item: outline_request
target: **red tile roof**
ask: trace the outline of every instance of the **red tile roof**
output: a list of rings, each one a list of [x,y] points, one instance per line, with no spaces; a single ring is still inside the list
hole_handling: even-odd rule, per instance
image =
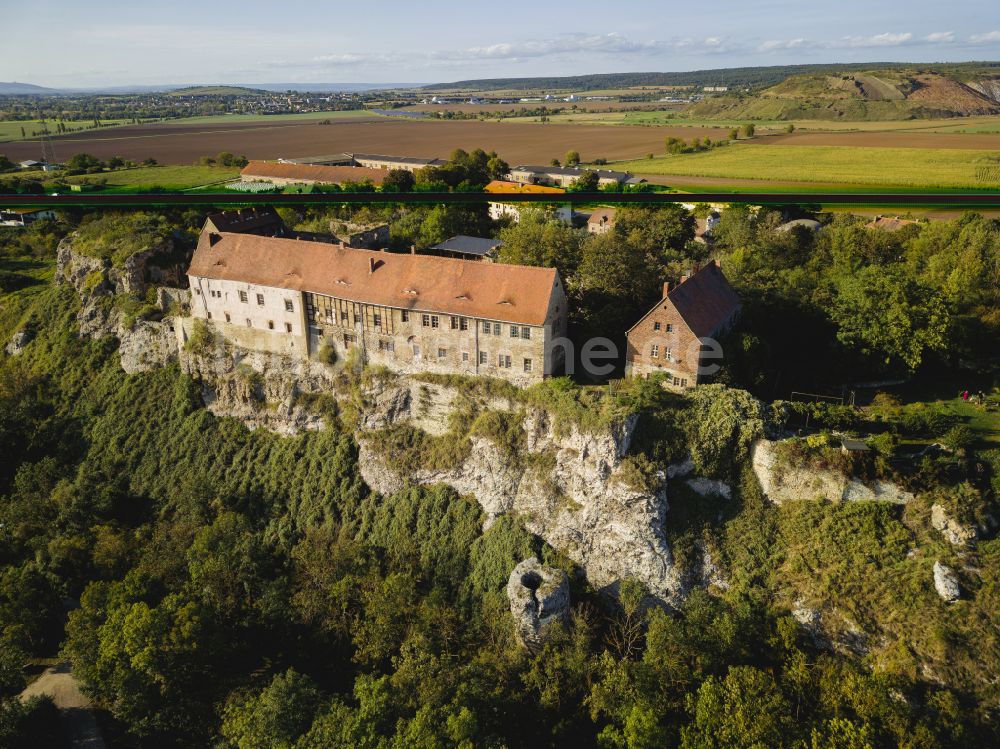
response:
[[[555,269],[470,261],[432,256],[362,250],[326,243],[232,233],[210,234],[203,231],[188,271],[188,275],[319,293],[355,302],[536,325],[544,324],[558,277]]]
[[[314,183],[370,182],[380,186],[387,173],[383,170],[360,167],[299,164],[253,160],[241,172],[242,179],[246,180],[279,178]]]
[[[494,180],[486,185],[485,192],[491,193],[565,193],[565,190],[561,188],[499,180]]]
[[[690,277],[672,288],[664,299],[638,321],[630,330],[634,328],[667,300],[671,303],[694,334],[698,337],[711,336],[727,323],[740,308],[740,299],[723,274],[720,266],[715,261],[711,261]]]

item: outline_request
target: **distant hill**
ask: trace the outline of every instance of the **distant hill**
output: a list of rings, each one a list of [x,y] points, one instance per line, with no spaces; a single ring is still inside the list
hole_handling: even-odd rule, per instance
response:
[[[264,90],[255,88],[225,85],[198,85],[181,88],[171,90],[165,95],[174,97],[189,96],[231,96],[258,95],[266,93]]]
[[[980,66],[963,67],[949,66],[875,69],[792,76],[773,86],[754,92],[741,92],[705,99],[685,110],[684,115],[699,118],[788,120],[801,119],[870,121],[1000,114],[1000,67]]]
[[[543,89],[576,90],[626,88],[640,86],[722,86],[746,88],[760,88],[774,85],[794,75],[860,71],[876,68],[893,67],[894,63],[866,63],[862,64],[816,64],[714,69],[682,72],[648,72],[595,74],[561,77],[504,78],[460,81],[449,83],[441,83],[425,86],[424,90],[466,89],[479,91],[500,90],[534,90]]]
[[[0,95],[37,94],[41,95],[59,93],[58,89],[49,88],[27,83],[13,82],[0,82]]]

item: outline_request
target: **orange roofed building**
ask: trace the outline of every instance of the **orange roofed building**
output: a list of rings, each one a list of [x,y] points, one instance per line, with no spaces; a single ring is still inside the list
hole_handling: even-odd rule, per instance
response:
[[[568,205],[561,205],[503,202],[499,200],[489,202],[489,215],[494,220],[499,220],[506,217],[516,222],[520,220],[521,207],[533,205],[549,211],[559,220],[568,223],[572,223],[572,208]],[[494,180],[486,185],[485,192],[498,195],[509,194],[547,194],[558,195],[567,192],[562,188],[500,180]]]
[[[704,356],[702,339],[719,337],[730,328],[740,309],[740,301],[716,262],[712,261],[681,280],[675,287],[665,283],[663,298],[627,332],[626,372],[628,376],[648,376],[655,373],[666,373],[668,385],[679,388],[691,387],[704,382],[706,378],[701,372],[701,365],[719,364],[719,359]]]
[[[362,250],[335,244],[234,233],[204,231],[201,236],[188,273],[192,294],[192,317],[209,321],[231,342],[242,347],[301,358],[315,357],[321,349],[331,348],[340,361],[355,349],[363,361],[405,373],[424,371],[500,377],[521,385],[532,384],[562,368],[562,348],[551,343],[565,335],[568,304],[562,282],[556,269],[474,262],[433,256]],[[191,329],[182,327],[178,334],[185,342]]]

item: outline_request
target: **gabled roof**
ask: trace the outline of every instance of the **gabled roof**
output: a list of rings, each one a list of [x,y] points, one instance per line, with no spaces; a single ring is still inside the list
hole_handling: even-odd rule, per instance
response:
[[[696,337],[711,336],[730,320],[740,307],[740,299],[723,274],[720,266],[714,261],[710,261],[690,277],[670,289],[667,295],[629,329],[629,333],[654,312],[668,302],[674,307]]]
[[[246,234],[203,232],[187,273],[192,276],[319,293],[362,303],[536,325],[544,324],[558,277],[555,269],[468,261],[427,255],[403,254],[355,249],[340,245]]]
[[[615,223],[617,209],[609,207],[601,207],[594,210],[590,215],[588,219],[588,225],[602,225],[606,223]]]
[[[456,235],[432,247],[429,249],[453,252],[481,257],[489,254],[502,245],[501,241],[496,239],[477,237],[465,235]]]
[[[590,169],[585,169],[566,167],[519,165],[510,170],[513,172],[529,172],[539,174],[580,177],[584,172],[592,171],[596,172],[599,178],[606,179],[625,180],[633,176],[628,172],[610,170]]]
[[[446,163],[438,158],[430,158],[432,159],[414,157],[371,154],[354,153],[350,156],[355,160],[364,160],[412,164],[420,164],[429,166],[440,165]]]
[[[896,217],[879,216],[874,220],[867,224],[867,228],[873,228],[889,232],[895,232],[907,226],[912,225],[917,223],[917,221],[908,219],[903,219]]]
[[[241,170],[241,176],[244,180],[273,178],[325,183],[362,182],[369,181],[376,185],[380,185],[387,174],[382,170],[350,166],[331,166],[262,161],[254,160]]]
[[[223,211],[211,214],[207,218],[207,222],[211,222],[218,231],[233,232],[242,232],[251,231],[265,227],[285,228],[283,222],[272,206],[264,206],[228,211]]]
[[[486,185],[485,191],[489,193],[540,193],[561,194],[567,192],[562,188],[541,185],[536,185],[500,180],[494,180]]]

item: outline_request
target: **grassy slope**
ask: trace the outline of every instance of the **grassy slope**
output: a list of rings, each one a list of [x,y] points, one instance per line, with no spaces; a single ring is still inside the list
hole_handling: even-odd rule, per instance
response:
[[[84,175],[67,178],[67,182],[77,183],[96,178],[107,178],[107,189],[125,189],[130,190],[155,187],[176,190],[188,189],[236,178],[240,173],[239,167],[218,167],[194,165],[189,166],[173,165],[135,168],[93,175]]]
[[[993,152],[955,149],[920,149],[866,148],[838,146],[786,146],[778,148],[746,144],[738,144],[705,152],[614,163],[615,168],[630,170],[636,173],[812,182],[845,183],[891,187],[954,188],[984,189],[989,186],[977,182],[975,172],[977,162]]]

